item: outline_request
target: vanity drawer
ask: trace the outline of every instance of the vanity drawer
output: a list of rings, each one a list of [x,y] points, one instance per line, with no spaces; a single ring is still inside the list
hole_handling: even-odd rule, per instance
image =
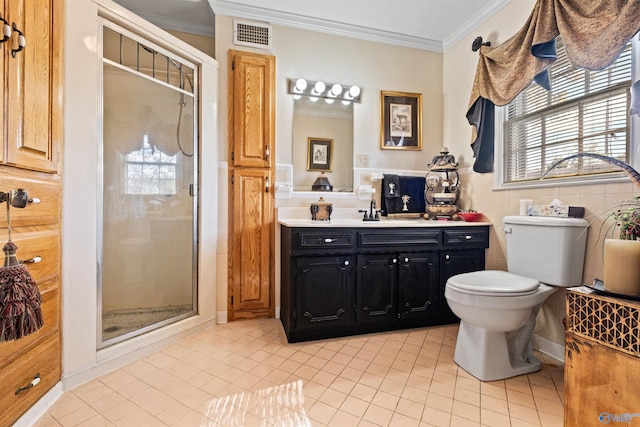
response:
[[[0,366],[3,366],[13,360],[21,357],[24,352],[48,336],[59,330],[59,321],[58,317],[59,307],[59,291],[56,287],[42,293],[42,302],[41,306],[44,324],[39,330],[18,340],[8,341],[0,343]]]
[[[21,188],[26,190],[30,199],[38,199],[40,203],[29,203],[23,208],[11,208],[11,223],[12,227],[40,225],[50,225],[57,224],[60,220],[60,179],[58,175],[44,174],[40,174],[36,177],[33,176],[37,173],[30,171],[23,171],[12,168],[10,174],[0,175],[0,191],[8,192],[8,191]],[[0,228],[6,228],[6,205],[3,204],[2,218],[0,221]],[[43,179],[38,179],[41,175]]]
[[[59,381],[61,372],[60,359],[60,338],[58,332],[48,338],[36,347],[0,370],[0,376],[2,380],[2,389],[0,393],[0,408],[4,408],[0,412],[0,425],[6,426],[11,425],[29,408],[34,404]],[[37,384],[16,394],[17,390],[30,384],[37,375],[40,379]]]
[[[297,233],[296,245],[296,249],[352,249],[355,245],[355,233],[346,230],[342,231],[336,230],[305,230]]]
[[[481,228],[467,228],[451,230],[444,230],[443,244],[449,246],[459,246],[463,245],[466,247],[482,247],[487,248],[489,245],[488,226]]]
[[[415,246],[423,247],[428,246],[438,246],[440,242],[440,230],[436,229],[397,228],[392,229],[370,230],[359,232],[359,246],[367,248],[384,247],[399,247],[403,249]]]
[[[24,262],[32,277],[40,287],[50,281],[59,279],[59,269],[60,265],[59,252],[60,247],[59,240],[59,231],[54,229],[22,233],[14,233],[12,239],[18,248],[16,253],[17,259]],[[4,242],[6,236],[0,233]]]

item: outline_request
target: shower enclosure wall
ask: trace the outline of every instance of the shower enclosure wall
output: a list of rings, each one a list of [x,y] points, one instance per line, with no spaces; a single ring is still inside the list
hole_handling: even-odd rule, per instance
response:
[[[98,347],[104,347],[193,315],[197,312],[197,244],[197,209],[196,184],[198,180],[197,124],[194,109],[197,104],[197,66],[107,21],[103,21],[102,42],[103,131],[100,192],[101,214],[98,254],[100,294]]]

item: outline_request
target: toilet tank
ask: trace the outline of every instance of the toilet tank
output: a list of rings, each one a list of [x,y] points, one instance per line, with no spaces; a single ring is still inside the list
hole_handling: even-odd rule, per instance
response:
[[[503,219],[506,242],[508,272],[532,278],[550,285],[562,287],[570,287],[583,285],[582,281],[588,223],[585,219],[554,217],[532,216],[508,216]]]

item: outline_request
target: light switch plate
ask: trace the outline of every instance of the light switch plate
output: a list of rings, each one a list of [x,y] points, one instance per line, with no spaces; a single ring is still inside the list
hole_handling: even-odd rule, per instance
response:
[[[356,154],[356,166],[360,168],[368,168],[369,166],[369,155],[367,154]]]

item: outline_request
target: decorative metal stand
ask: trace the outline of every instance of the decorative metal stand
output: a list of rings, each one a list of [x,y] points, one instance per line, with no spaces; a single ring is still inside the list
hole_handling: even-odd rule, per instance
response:
[[[439,155],[434,156],[432,162],[426,167],[430,168],[425,177],[425,192],[426,212],[424,215],[425,219],[456,220],[460,219],[457,214],[458,210],[457,204],[459,196],[459,175],[457,169],[458,165],[453,155],[449,154],[447,147],[443,147]]]

